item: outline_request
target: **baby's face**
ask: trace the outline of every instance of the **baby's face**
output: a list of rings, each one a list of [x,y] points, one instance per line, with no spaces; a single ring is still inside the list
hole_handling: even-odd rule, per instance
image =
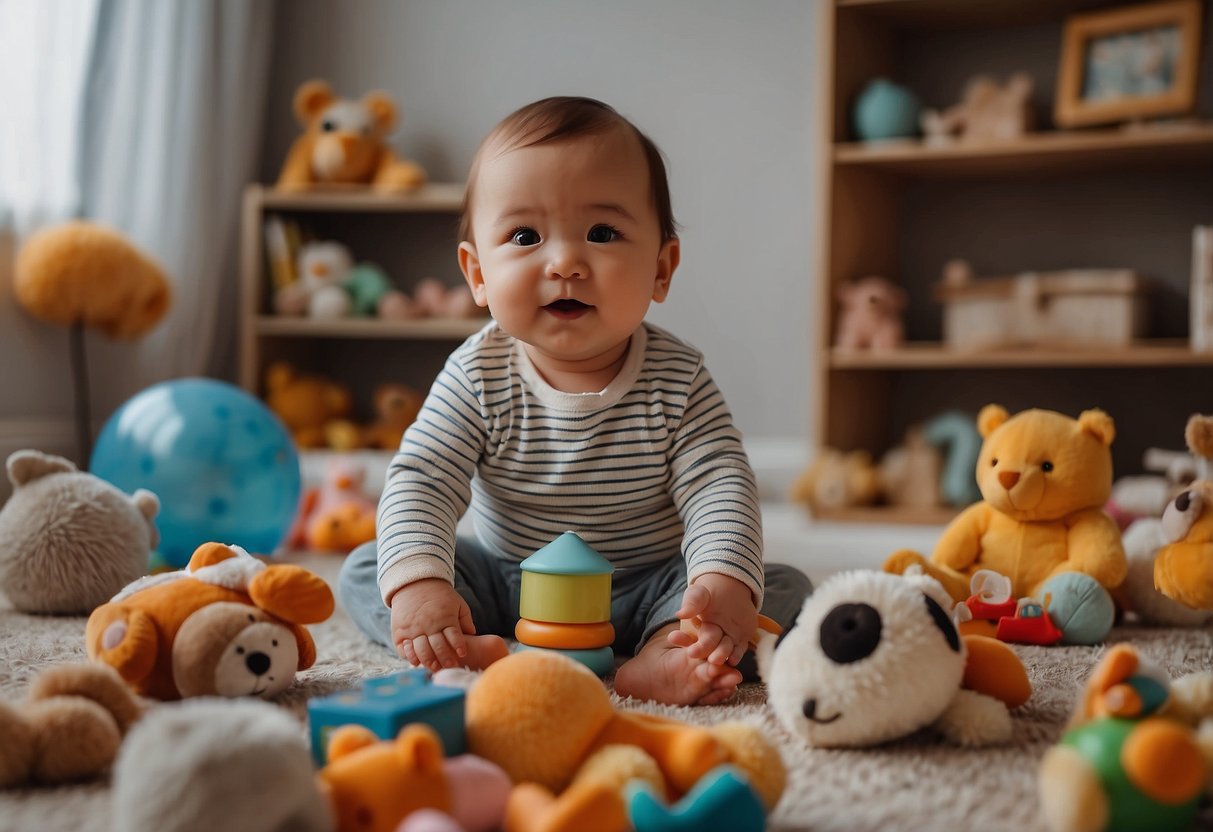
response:
[[[474,242],[462,244],[460,262],[478,304],[488,307],[502,329],[547,357],[566,362],[591,361],[623,345],[643,320],[651,301],[664,301],[677,259],[677,241],[663,241],[651,193],[647,165],[638,139],[622,129],[607,134],[489,154],[481,161],[471,209]]]

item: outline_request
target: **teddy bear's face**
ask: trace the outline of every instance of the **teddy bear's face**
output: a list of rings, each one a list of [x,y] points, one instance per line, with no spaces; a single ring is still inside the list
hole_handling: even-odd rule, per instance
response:
[[[1161,534],[1166,543],[1159,551],[1154,561],[1154,585],[1164,595],[1192,609],[1213,611],[1213,481],[1196,481],[1175,497],[1165,509],[1161,522]]]
[[[879,318],[896,317],[906,303],[905,291],[881,277],[867,277],[856,281],[844,287],[840,292],[840,298],[844,307],[855,313],[869,314]]]
[[[768,687],[769,702],[784,726],[813,746],[836,747],[872,745],[906,735],[937,720],[955,696],[964,673],[965,655],[957,630],[946,611],[951,602],[942,586],[928,578],[862,571],[842,573],[828,580],[809,598],[794,625],[779,638],[763,635],[758,651],[760,671]]]
[[[231,697],[250,696],[273,697],[288,687],[294,678],[299,661],[299,648],[294,634],[281,622],[258,608],[239,603],[224,602],[209,605],[189,616],[182,625],[173,644],[173,675],[175,684],[183,697],[205,695]]]
[[[1097,411],[1087,411],[1077,420],[1056,412],[1030,409],[1008,419],[1004,410],[993,405],[982,411],[979,423],[985,438],[976,467],[977,482],[985,501],[998,511],[1020,521],[1045,521],[1059,519],[1079,510],[1102,506],[1111,494],[1112,462],[1110,448],[1112,434],[1111,419]]]

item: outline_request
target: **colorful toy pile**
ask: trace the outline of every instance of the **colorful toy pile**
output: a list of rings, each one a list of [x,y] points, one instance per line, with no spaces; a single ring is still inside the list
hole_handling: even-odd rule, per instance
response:
[[[565,533],[521,563],[520,619],[516,625],[515,636],[526,647],[550,650],[563,654],[585,665],[601,677],[615,668],[612,647],[615,635],[611,620],[611,577],[614,567],[572,531]]]

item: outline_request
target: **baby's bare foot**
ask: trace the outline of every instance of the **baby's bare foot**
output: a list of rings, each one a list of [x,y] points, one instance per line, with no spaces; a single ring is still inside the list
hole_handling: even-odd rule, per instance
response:
[[[656,633],[636,657],[626,662],[617,670],[614,680],[615,691],[620,695],[678,705],[709,705],[724,702],[732,696],[741,680],[741,673],[731,667],[712,664],[704,660],[690,658],[685,648],[669,645],[663,632]]]
[[[508,655],[509,651],[507,643],[503,638],[493,635],[474,635],[465,637],[467,654],[463,659],[463,665],[473,670],[483,670],[496,661]]]

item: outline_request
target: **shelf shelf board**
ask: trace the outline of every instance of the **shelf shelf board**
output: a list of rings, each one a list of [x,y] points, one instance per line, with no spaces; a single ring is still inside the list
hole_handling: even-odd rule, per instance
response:
[[[289,211],[453,213],[460,211],[464,192],[464,183],[428,183],[413,191],[394,193],[379,192],[366,187],[352,186],[334,186],[308,191],[286,191],[259,185],[249,186],[264,209]]]
[[[957,516],[960,509],[943,506],[927,508],[919,508],[904,506],[856,506],[846,508],[820,511],[813,513],[813,520],[823,522],[896,524],[913,525],[945,525]]]
[[[838,10],[861,13],[884,20],[893,25],[909,28],[965,28],[977,26],[1025,25],[1053,20],[1060,21],[1071,13],[1107,6],[1107,0],[975,0],[835,0]]]
[[[985,351],[957,351],[935,342],[910,342],[897,349],[877,351],[830,350],[829,367],[835,370],[942,370],[976,368],[1105,368],[1213,366],[1213,353],[1193,352],[1185,339],[1153,339],[1139,342],[1127,347],[1091,348],[1086,349],[1070,347],[1005,349]]]
[[[368,339],[461,340],[480,330],[488,322],[488,318],[428,318],[399,321],[359,318],[324,320],[268,316],[259,316],[254,323],[255,333],[259,336],[314,338],[364,338]]]
[[[836,144],[833,151],[834,164],[840,166],[858,166],[891,171],[912,176],[987,175],[1112,170],[1127,165],[1171,165],[1201,162],[1213,164],[1213,123],[1202,122],[1127,130],[1118,128],[1077,131],[1046,131],[1030,133],[1018,140],[978,145],[953,144],[929,147],[918,140]]]

